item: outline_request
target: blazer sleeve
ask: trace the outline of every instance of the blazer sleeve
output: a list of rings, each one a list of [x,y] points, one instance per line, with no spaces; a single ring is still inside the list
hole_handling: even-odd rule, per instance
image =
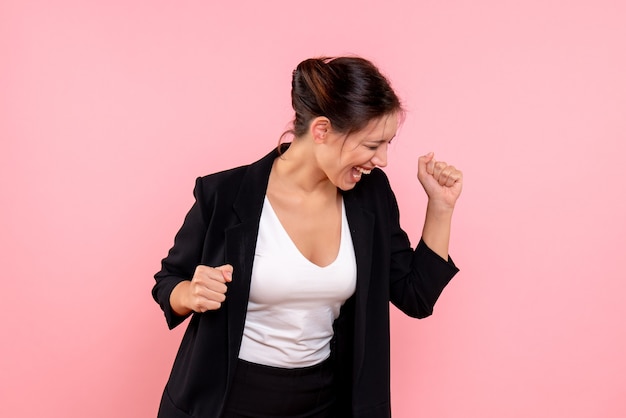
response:
[[[421,238],[415,250],[412,249],[407,235],[399,225],[399,212],[396,199],[390,187],[388,187],[390,242],[391,249],[390,272],[390,301],[407,315],[418,318],[423,318],[432,314],[435,303],[445,287],[459,270],[450,257],[446,260],[441,257],[429,248]]]
[[[164,313],[168,327],[172,329],[184,321],[188,315],[183,317],[176,314],[172,309],[170,303],[170,295],[175,286],[184,280],[191,280],[196,268],[200,263],[207,229],[206,210],[207,205],[203,195],[201,178],[197,178],[194,190],[195,201],[185,218],[182,226],[175,236],[174,245],[169,251],[167,257],[162,260],[162,269],[154,276],[156,283],[152,290],[153,297],[160,306]]]

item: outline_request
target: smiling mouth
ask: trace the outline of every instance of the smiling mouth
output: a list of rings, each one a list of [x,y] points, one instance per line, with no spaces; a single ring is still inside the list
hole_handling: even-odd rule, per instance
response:
[[[365,169],[361,167],[353,167],[353,177],[356,178],[360,178],[362,174],[370,174],[372,170],[370,169]]]

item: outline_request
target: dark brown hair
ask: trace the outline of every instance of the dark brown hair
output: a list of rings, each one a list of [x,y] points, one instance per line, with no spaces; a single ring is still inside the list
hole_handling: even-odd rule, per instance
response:
[[[391,87],[389,82],[372,62],[359,57],[324,57],[303,60],[293,72],[291,98],[295,115],[292,128],[282,135],[291,134],[298,138],[306,133],[312,120],[323,115],[329,119],[334,130],[340,133],[349,134],[363,129],[372,120],[396,112],[404,113],[401,102]]]

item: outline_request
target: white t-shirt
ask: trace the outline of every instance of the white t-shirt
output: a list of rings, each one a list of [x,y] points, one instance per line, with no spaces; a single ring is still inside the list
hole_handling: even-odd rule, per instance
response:
[[[250,293],[244,332],[239,358],[253,363],[286,368],[306,367],[320,363],[330,356],[330,341],[333,336],[332,324],[339,314],[342,304],[354,293],[356,285],[356,262],[352,240],[343,203],[340,248],[336,259],[329,266],[321,267],[311,262],[300,252],[283,227],[266,196],[261,216],[252,273]]]

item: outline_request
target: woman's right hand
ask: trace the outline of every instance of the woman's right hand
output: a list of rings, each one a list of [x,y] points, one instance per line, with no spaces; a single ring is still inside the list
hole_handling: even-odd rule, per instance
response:
[[[175,313],[182,316],[187,315],[192,312],[205,312],[211,310],[217,310],[226,299],[227,283],[232,281],[233,266],[229,265],[225,265],[213,267],[198,265],[190,282],[186,280],[178,284],[173,290],[170,296],[170,305]]]

